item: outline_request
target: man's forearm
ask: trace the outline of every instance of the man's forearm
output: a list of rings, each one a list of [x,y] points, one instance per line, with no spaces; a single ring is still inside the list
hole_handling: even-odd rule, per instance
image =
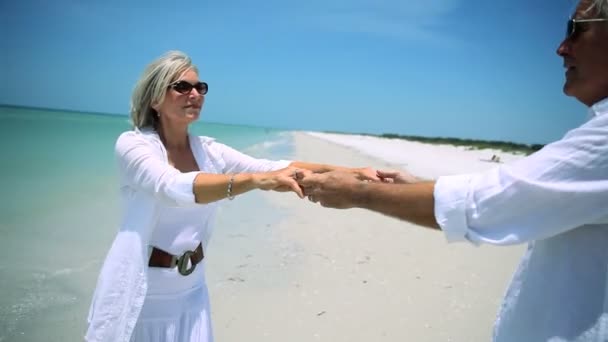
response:
[[[430,228],[439,229],[434,213],[434,181],[411,184],[365,183],[356,189],[353,189],[353,199],[357,207],[372,210],[383,214]]]

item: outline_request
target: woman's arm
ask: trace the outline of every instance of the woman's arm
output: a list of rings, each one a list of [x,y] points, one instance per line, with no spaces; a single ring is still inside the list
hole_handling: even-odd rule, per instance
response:
[[[292,190],[302,197],[302,191],[292,177],[296,168],[285,168],[280,170],[268,172],[254,172],[235,175],[221,175],[198,172],[189,172],[183,173],[170,165],[156,153],[150,143],[143,139],[134,132],[125,132],[118,138],[115,148],[115,152],[120,172],[124,182],[134,189],[150,193],[160,200],[174,206],[185,206],[197,203],[208,203],[228,197],[228,185],[232,183],[230,195],[237,195],[254,189],[271,190],[279,188],[283,191]]]
[[[207,174],[201,173],[194,179],[193,186],[193,190],[197,203],[209,203],[229,197],[236,196],[255,189],[284,191],[290,190],[296,193],[300,198],[304,197],[303,192],[297,183],[294,176],[297,169],[293,167],[286,168],[269,172],[233,174]]]

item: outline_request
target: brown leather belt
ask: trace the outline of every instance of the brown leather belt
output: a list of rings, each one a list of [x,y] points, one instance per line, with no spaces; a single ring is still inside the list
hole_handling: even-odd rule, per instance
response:
[[[187,251],[178,257],[158,248],[154,247],[153,246],[149,261],[148,266],[153,267],[159,267],[172,268],[177,266],[179,273],[185,276],[191,274],[195,269],[197,264],[201,262],[204,258],[202,243],[200,243],[194,251]],[[190,262],[190,269],[188,267]]]

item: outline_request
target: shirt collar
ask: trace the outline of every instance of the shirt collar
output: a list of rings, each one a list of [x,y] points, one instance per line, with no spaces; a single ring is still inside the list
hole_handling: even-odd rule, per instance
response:
[[[608,98],[606,98],[596,103],[589,108],[589,116],[592,117],[600,116],[600,115],[608,113]]]

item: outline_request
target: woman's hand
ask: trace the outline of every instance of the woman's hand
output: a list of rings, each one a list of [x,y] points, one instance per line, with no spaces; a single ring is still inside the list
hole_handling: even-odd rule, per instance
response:
[[[382,182],[400,184],[409,184],[416,183],[422,180],[406,172],[392,171],[388,171],[378,170],[377,175]]]
[[[293,167],[288,167],[286,168],[270,172],[254,174],[253,177],[254,183],[256,187],[262,190],[271,190],[281,192],[292,191],[296,193],[300,198],[304,198],[304,194],[303,190],[297,182],[296,179],[299,175],[302,177],[311,172],[307,170],[304,170]]]

